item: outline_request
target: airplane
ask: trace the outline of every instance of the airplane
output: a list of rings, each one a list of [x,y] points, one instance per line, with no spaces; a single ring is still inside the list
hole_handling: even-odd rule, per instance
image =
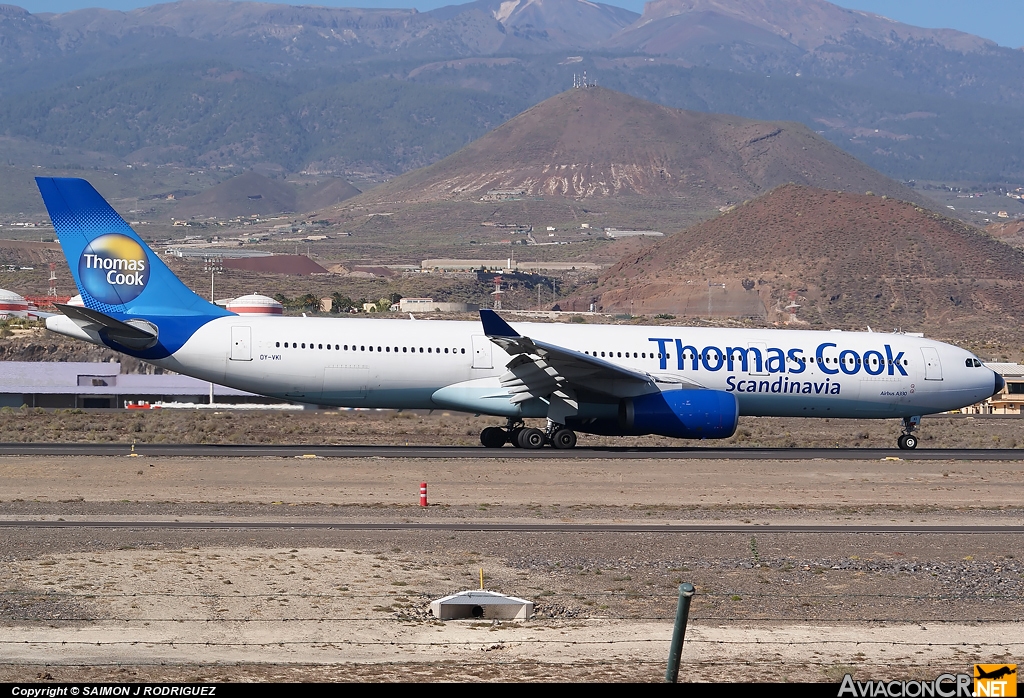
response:
[[[520,323],[514,329],[493,310],[480,310],[481,322],[239,316],[202,298],[183,284],[88,182],[82,179],[41,177],[36,180],[85,306],[58,305],[61,314],[47,319],[47,330],[110,348],[185,375],[255,393],[297,402],[332,406],[407,409],[446,409],[505,418],[505,425],[484,428],[479,438],[484,447],[573,448],[579,432],[604,435],[659,435],[684,439],[724,439],[736,432],[739,416],[761,416],[902,419],[903,431],[896,444],[902,449],[916,449],[921,416],[969,406],[1001,391],[1005,381],[970,352],[949,344],[902,333]],[[546,419],[547,429],[526,426],[525,419]]]

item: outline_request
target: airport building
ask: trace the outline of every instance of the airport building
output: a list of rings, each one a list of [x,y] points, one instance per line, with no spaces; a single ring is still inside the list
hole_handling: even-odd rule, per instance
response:
[[[992,362],[983,364],[1004,378],[1005,385],[1002,391],[982,402],[962,409],[961,412],[967,414],[995,414],[1024,415],[1024,364]]]
[[[403,312],[477,312],[480,308],[478,304],[471,303],[451,302],[445,302],[435,301],[431,298],[402,298],[394,309]]]
[[[87,408],[123,408],[128,402],[162,402],[206,404],[210,403],[211,383],[179,374],[133,374],[121,373],[121,363],[65,362],[28,362],[2,361],[0,365],[0,407]],[[238,404],[274,404],[278,401],[231,388],[213,385],[214,402]]]

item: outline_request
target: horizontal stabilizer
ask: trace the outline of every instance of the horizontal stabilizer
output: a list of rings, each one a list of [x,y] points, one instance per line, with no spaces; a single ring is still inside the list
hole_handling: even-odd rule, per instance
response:
[[[55,304],[58,310],[70,319],[84,331],[97,333],[106,338],[124,346],[135,349],[142,349],[150,347],[156,343],[158,335],[157,328],[150,323],[143,321],[129,321],[137,324],[122,322],[97,311],[83,307],[60,304]]]

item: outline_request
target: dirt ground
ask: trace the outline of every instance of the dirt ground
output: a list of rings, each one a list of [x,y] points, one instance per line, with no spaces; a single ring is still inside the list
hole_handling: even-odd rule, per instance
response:
[[[517,460],[511,448],[501,459],[0,457],[0,520],[124,521],[123,528],[4,528],[0,543],[0,681],[388,681],[392,680],[523,681],[662,681],[679,583],[696,585],[680,678],[691,681],[839,681],[847,671],[857,678],[932,678],[940,672],[968,671],[974,662],[1018,661],[1024,648],[1024,567],[1019,560],[1024,534],[829,533],[772,531],[781,524],[933,524],[1021,526],[1024,521],[1024,461]],[[178,530],[140,526],[141,521],[318,523],[725,523],[750,525],[746,532],[704,533],[564,531],[370,530],[288,527]],[[478,585],[482,569],[486,588],[529,599],[538,611],[528,622],[437,621],[428,614],[430,600]],[[342,419],[363,438],[387,436],[395,424],[441,426],[456,436],[470,420],[418,415],[409,418],[380,413],[312,414],[297,434]],[[1015,438],[1016,420],[926,420],[924,430],[981,440]],[[800,440],[851,425],[801,422],[810,432],[774,420],[748,427],[752,434],[788,429]],[[428,482],[429,507],[417,506],[421,481]],[[165,418],[146,414],[143,426]]]

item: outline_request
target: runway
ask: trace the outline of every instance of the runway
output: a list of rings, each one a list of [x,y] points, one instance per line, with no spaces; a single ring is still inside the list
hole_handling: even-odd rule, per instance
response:
[[[714,460],[877,460],[888,458],[918,461],[953,460],[968,461],[1024,461],[1024,449],[919,449],[910,451],[873,448],[742,448],[687,447],[673,448],[641,447],[605,447],[564,450],[549,448],[530,450],[513,448],[489,449],[477,446],[290,445],[133,444],[113,443],[2,443],[0,447],[0,456],[124,456],[135,453],[141,456],[214,457],[286,457],[421,459],[531,459],[579,460],[624,459],[667,460],[691,459]]]
[[[286,530],[302,529],[349,531],[421,531],[531,533],[706,533],[711,534],[732,533],[863,534],[894,534],[993,535],[1024,534],[1024,525],[790,525],[752,524],[748,525],[604,524],[531,523],[527,524],[468,522],[457,523],[425,522],[371,522],[367,523],[295,521],[192,521],[126,520],[23,520],[0,520],[0,529],[117,529],[140,530]]]

